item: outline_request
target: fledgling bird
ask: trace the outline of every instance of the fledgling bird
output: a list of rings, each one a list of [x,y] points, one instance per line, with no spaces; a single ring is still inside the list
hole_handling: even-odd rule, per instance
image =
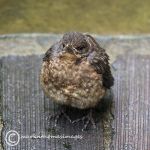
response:
[[[101,100],[104,96],[106,92],[114,83],[114,79],[111,73],[109,62],[109,58],[104,49],[100,47],[100,46],[92,36],[87,34],[83,34],[78,32],[68,32],[63,35],[62,39],[50,47],[45,54],[43,60],[40,76],[40,82],[44,91],[48,97],[55,102],[64,105],[81,109],[94,108]],[[91,122],[94,126],[94,119],[93,121],[91,110],[88,115],[84,118],[88,119],[88,123]],[[64,112],[60,112],[60,114],[65,114],[66,118],[69,118]]]

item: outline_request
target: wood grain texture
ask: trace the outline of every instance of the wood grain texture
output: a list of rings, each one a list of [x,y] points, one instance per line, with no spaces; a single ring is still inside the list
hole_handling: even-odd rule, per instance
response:
[[[60,119],[57,126],[55,128],[53,119],[50,121],[46,118],[51,114],[56,112],[59,108],[57,105],[52,103],[48,98],[44,96],[43,92],[39,85],[39,73],[42,57],[35,55],[33,56],[26,56],[22,57],[12,56],[4,57],[0,59],[1,66],[0,70],[0,74],[2,89],[1,93],[3,101],[3,122],[4,126],[2,134],[2,139],[3,147],[7,150],[30,150],[34,149],[39,150],[101,150],[105,149],[116,150],[150,150],[150,91],[150,56],[131,55],[119,56],[113,66],[115,69],[114,73],[115,80],[115,84],[113,88],[114,102],[114,118],[113,123],[110,113],[107,113],[103,119],[101,117],[96,129],[94,131],[91,127],[88,131],[80,131],[83,126],[82,122],[73,125],[63,118]],[[18,145],[11,147],[5,142],[6,133],[11,130],[16,130],[20,136],[51,136],[49,135],[64,136],[79,135],[83,139],[60,138],[62,139],[52,138],[51,139],[45,138],[31,138],[26,139],[22,137]],[[76,115],[72,110],[70,115]]]
[[[150,56],[143,56],[131,55],[127,56],[128,55],[121,57],[114,63],[114,68],[115,66],[116,70],[114,74],[115,78],[114,94],[115,106],[115,119],[113,123],[113,126],[115,134],[114,137],[112,147],[115,150],[149,150],[150,148]]]
[[[49,115],[57,111],[57,105],[52,103],[49,99],[45,97],[41,88],[39,84],[39,71],[41,63],[42,57],[40,56],[16,57],[8,57],[2,58],[1,77],[3,81],[2,85],[3,87],[3,120],[4,124],[3,133],[3,145],[5,149],[18,150],[29,150],[33,149],[40,150],[61,150],[70,149],[68,150],[86,149],[95,150],[103,148],[103,133],[101,121],[97,126],[99,127],[96,130],[82,131],[81,130],[83,126],[82,122],[78,124],[73,125],[63,118],[60,119],[56,128],[54,125],[54,120],[49,121],[48,119]],[[21,138],[19,144],[12,147],[8,145],[5,140],[6,135],[10,130],[14,130],[18,132],[20,136],[47,136],[45,137],[52,136],[79,136],[83,139],[63,138],[49,138],[51,139],[45,138],[31,138],[29,139]]]

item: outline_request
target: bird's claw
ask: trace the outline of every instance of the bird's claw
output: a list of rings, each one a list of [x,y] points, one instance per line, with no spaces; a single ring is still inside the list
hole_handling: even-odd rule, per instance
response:
[[[50,119],[54,118],[55,127],[57,125],[58,119],[61,117],[59,116],[63,116],[71,123],[72,122],[70,118],[64,111],[59,111],[61,112],[58,112],[49,116],[47,119],[52,120]]]
[[[96,125],[92,115],[92,111],[90,111],[87,115],[81,118],[77,119],[73,121],[72,122],[72,123],[76,123],[80,121],[83,121],[84,123],[84,128],[83,126],[82,130],[83,132],[86,128],[87,130],[88,123],[89,125],[90,121],[94,129],[95,127],[96,129]]]

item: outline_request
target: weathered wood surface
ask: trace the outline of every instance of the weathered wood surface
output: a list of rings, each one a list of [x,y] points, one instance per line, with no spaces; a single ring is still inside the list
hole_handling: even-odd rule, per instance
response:
[[[115,101],[115,119],[113,125],[115,133],[114,137],[113,142],[114,149],[121,150],[149,150],[150,148],[150,56],[124,56],[124,57],[117,58],[119,59],[114,63],[115,68],[117,69],[115,73],[114,99]]]
[[[3,120],[4,124],[3,137],[3,145],[5,149],[21,149],[28,150],[32,149],[41,150],[52,150],[56,149],[57,150],[70,149],[74,150],[81,149],[89,149],[93,150],[98,149],[102,149],[103,145],[103,135],[101,122],[98,126],[98,129],[94,130],[91,130],[87,132],[82,132],[81,129],[84,126],[81,124],[75,124],[74,126],[64,119],[60,119],[60,121],[56,128],[54,127],[54,123],[47,120],[47,118],[56,108],[54,104],[47,98],[44,95],[39,85],[39,72],[41,57],[35,56],[31,56],[27,57],[7,57],[2,59],[2,63],[1,74],[3,89]],[[45,138],[41,139],[40,138],[36,139],[21,139],[17,146],[11,147],[5,140],[6,135],[9,130],[14,130],[18,132],[20,136],[33,136],[31,135],[40,136],[58,135],[63,136],[63,135],[68,136],[73,136],[78,135],[84,137],[81,139],[77,139],[77,140],[69,138],[65,139],[54,139],[56,138],[49,139]]]
[[[0,76],[2,88],[1,93],[3,97],[3,120],[4,126],[2,134],[2,142],[4,149],[11,150],[29,150],[33,149],[38,150],[64,150],[68,149],[73,150],[101,150],[105,149],[118,150],[150,150],[150,83],[150,56],[129,55],[118,57],[113,65],[114,69],[115,84],[113,88],[114,98],[114,120],[112,120],[112,116],[108,112],[97,124],[97,129],[93,130],[92,128],[86,131],[80,131],[84,124],[80,123],[73,125],[62,118],[55,128],[53,120],[50,121],[46,119],[50,114],[57,111],[57,106],[51,102],[48,98],[45,97],[39,85],[39,72],[41,61],[41,56],[34,55],[36,56],[26,56],[22,57],[12,56],[4,57],[0,59],[1,66],[0,71]],[[83,139],[72,139],[70,138],[62,139],[50,138],[52,139],[42,138],[21,138],[18,144],[12,147],[6,141],[5,136],[10,130],[14,130],[18,132],[20,136],[27,136],[58,135],[63,136],[79,135]],[[13,141],[17,140],[13,136],[11,137]]]

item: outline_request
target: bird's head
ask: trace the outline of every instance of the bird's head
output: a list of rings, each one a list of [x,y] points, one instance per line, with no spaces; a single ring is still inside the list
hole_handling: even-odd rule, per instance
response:
[[[52,46],[46,53],[43,59],[44,60],[49,60],[50,57],[54,59],[55,58],[60,58],[64,60],[74,59],[75,61],[78,60],[83,60],[81,59],[86,58],[91,55],[92,55],[92,53],[98,49],[99,49],[99,45],[92,36],[85,34],[84,34],[77,32],[68,32],[64,34],[61,40],[53,45]]]
[[[61,48],[62,55],[64,55],[68,54],[76,57],[79,58],[87,57],[89,54],[91,50],[91,46],[86,35],[83,34],[78,32],[69,32],[63,35],[65,36],[62,37],[61,44],[62,45]]]

